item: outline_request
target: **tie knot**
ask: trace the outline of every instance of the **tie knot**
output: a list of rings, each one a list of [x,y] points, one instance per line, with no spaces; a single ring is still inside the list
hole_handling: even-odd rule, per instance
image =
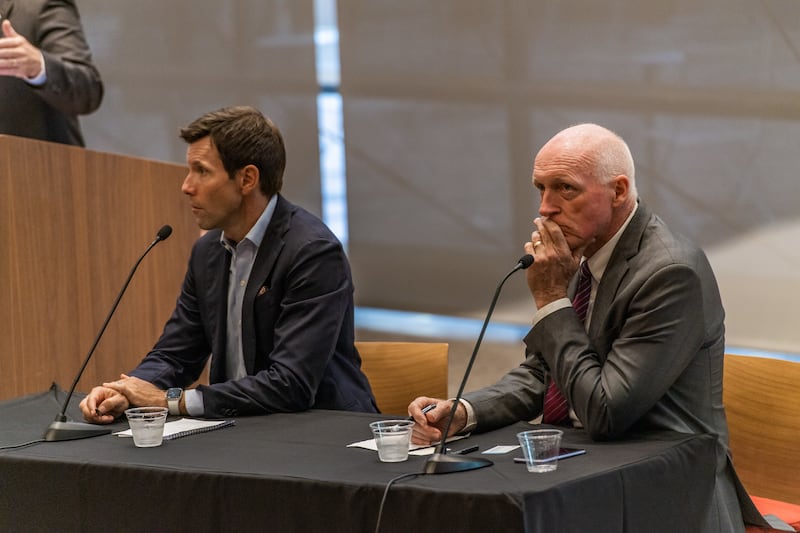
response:
[[[591,272],[589,268],[588,261],[584,260],[581,265],[580,268],[580,278],[587,278],[591,279]]]

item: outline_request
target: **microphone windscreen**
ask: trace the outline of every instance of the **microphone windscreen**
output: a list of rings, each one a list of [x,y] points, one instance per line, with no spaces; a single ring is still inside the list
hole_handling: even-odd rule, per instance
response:
[[[171,234],[173,230],[171,226],[169,225],[165,225],[160,228],[160,229],[157,234],[157,240],[162,241],[167,239]]]
[[[530,254],[526,254],[519,259],[518,264],[522,266],[521,267],[522,269],[526,269],[532,265],[534,261],[534,257]]]

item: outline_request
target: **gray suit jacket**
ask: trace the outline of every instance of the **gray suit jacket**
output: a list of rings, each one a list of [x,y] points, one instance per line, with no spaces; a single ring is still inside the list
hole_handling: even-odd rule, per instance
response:
[[[42,51],[48,80],[41,87],[34,87],[19,78],[0,76],[0,133],[66,144],[83,146],[84,142],[78,121],[78,115],[90,113],[99,108],[103,95],[103,85],[99,74],[92,62],[90,50],[84,36],[77,8],[72,0],[0,0],[0,17],[9,19],[17,32]]]
[[[724,344],[724,312],[714,274],[702,250],[671,232],[642,202],[615,248],[598,287],[588,334],[572,308],[560,309],[538,322],[525,338],[526,360],[494,385],[465,396],[475,410],[478,431],[487,430],[521,420],[530,420],[541,414],[547,375],[551,373],[587,432],[596,440],[616,439],[635,434],[644,435],[666,430],[687,433],[710,433],[718,435],[717,476],[714,504],[709,514],[706,531],[722,532],[743,531],[742,513],[748,522],[765,525],[735,474],[729,457],[727,424],[722,399]],[[576,280],[572,280],[570,294],[574,293]]]

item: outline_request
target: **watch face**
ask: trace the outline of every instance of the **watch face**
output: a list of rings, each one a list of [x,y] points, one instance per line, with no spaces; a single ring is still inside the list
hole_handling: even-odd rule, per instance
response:
[[[183,391],[179,388],[169,388],[166,393],[166,397],[168,400],[175,399],[180,399],[181,396]]]

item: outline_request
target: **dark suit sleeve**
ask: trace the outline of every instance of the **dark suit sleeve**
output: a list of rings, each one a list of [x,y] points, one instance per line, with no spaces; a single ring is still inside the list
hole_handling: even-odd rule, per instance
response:
[[[495,384],[465,396],[473,405],[478,423],[477,431],[485,431],[520,420],[530,420],[541,414],[546,369],[561,386],[578,418],[595,440],[618,438],[654,407],[700,350],[704,334],[704,321],[700,278],[692,267],[681,264],[671,264],[655,271],[642,271],[638,282],[623,284],[611,309],[593,311],[592,320],[600,321],[604,329],[598,338],[609,339],[610,350],[601,354],[571,307],[561,309],[540,320],[525,338],[527,357],[524,363],[511,371]],[[681,421],[671,420],[672,427]]]
[[[544,368],[539,358],[532,354],[527,354],[526,359],[521,365],[507,373],[496,383],[476,391],[464,394],[464,399],[468,401],[472,406],[476,415],[477,426],[476,432],[489,431],[522,420],[530,420],[536,418],[542,411],[543,394],[545,390],[544,381]]]
[[[163,389],[176,386],[185,387],[195,382],[199,377],[211,352],[211,336],[203,324],[202,316],[211,310],[201,307],[197,294],[197,267],[204,261],[206,256],[200,249],[208,244],[208,238],[199,240],[193,248],[189,264],[173,314],[165,325],[163,333],[154,347],[141,362],[129,375],[135,376],[150,382]]]
[[[42,51],[44,57],[47,80],[42,86],[33,88],[41,98],[53,107],[66,114],[73,115],[87,114],[96,110],[101,103],[104,89],[99,72],[93,63],[90,50],[84,35],[77,8],[72,0],[49,0],[40,14],[35,36],[28,39]]]
[[[333,239],[318,237],[297,242],[294,238],[284,247],[278,260],[267,292],[256,297],[254,308],[255,327],[258,337],[258,360],[266,363],[253,374],[234,381],[222,382],[199,387],[203,395],[206,416],[229,416],[298,411],[310,408],[314,405],[318,390],[337,348],[344,322],[352,313],[352,284],[347,260],[339,243]]]
[[[543,357],[583,425],[594,439],[618,438],[650,411],[672,386],[700,351],[705,331],[701,280],[694,269],[684,264],[671,264],[641,276],[641,282],[629,284],[622,288],[616,303],[601,316],[591,316],[610,328],[600,337],[612,339],[609,352],[601,355],[584,331],[583,326],[571,308],[565,308],[545,318],[533,328],[526,341],[531,351]]]

